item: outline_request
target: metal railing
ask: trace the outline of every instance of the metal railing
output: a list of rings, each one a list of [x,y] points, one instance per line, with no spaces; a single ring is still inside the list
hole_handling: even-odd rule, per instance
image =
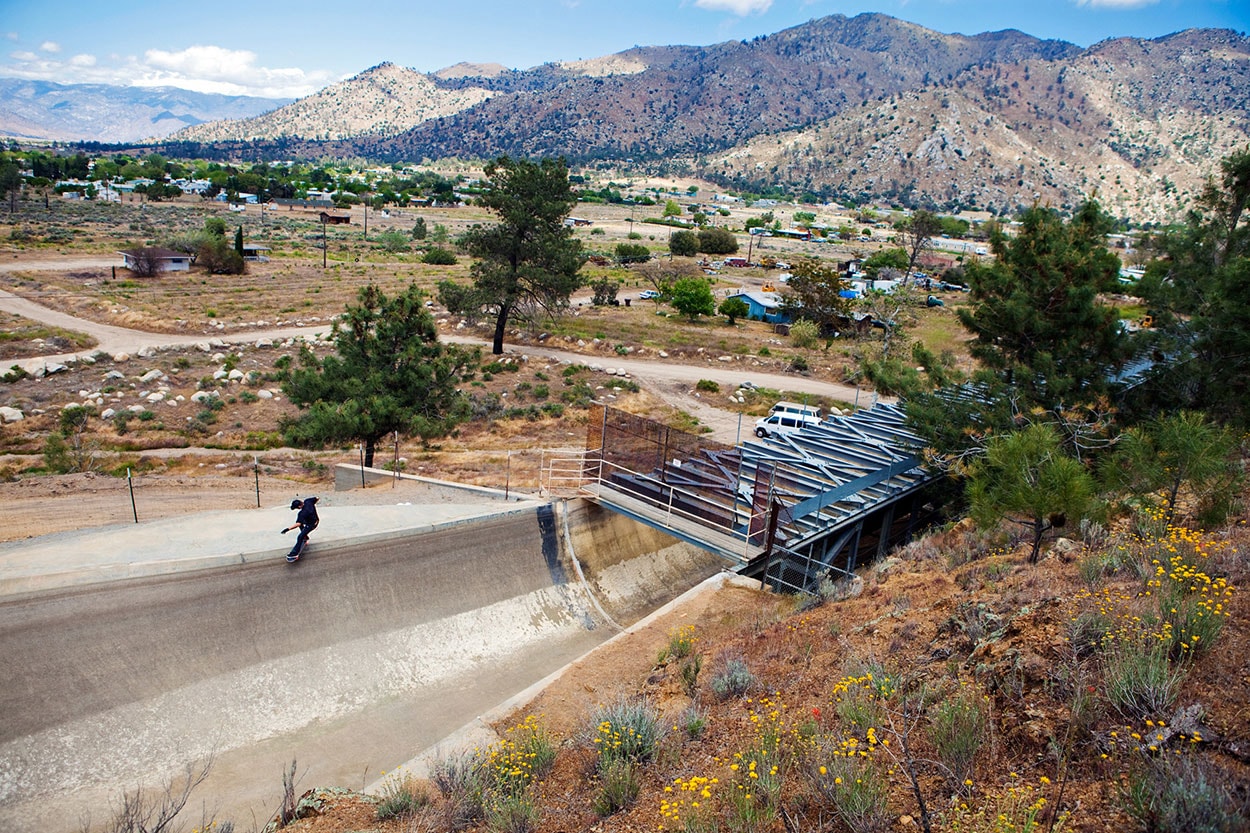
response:
[[[746,501],[727,503],[709,499],[705,494],[675,486],[652,474],[634,471],[614,463],[598,460],[595,466],[587,466],[587,479],[582,488],[584,493],[603,499],[603,490],[619,493],[652,507],[656,511],[647,518],[663,528],[690,534],[692,530],[678,526],[682,520],[696,527],[708,528],[733,539],[736,545],[734,556],[745,565],[758,555],[763,543],[761,534],[750,535],[745,531],[756,527],[751,522],[753,518],[765,519],[767,513],[751,514],[751,505]]]
[[[542,448],[540,452],[539,481],[539,494],[545,496],[562,496],[566,497],[578,495],[587,479],[587,471],[598,467],[599,452],[595,449],[588,450],[583,448]]]

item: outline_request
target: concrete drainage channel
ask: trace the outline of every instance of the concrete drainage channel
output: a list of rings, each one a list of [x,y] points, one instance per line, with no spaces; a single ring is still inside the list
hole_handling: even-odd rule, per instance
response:
[[[77,831],[86,815],[103,822],[123,790],[160,783],[191,761],[214,755],[213,770],[192,801],[241,827],[262,825],[280,801],[280,774],[293,758],[299,762],[300,787],[337,785],[361,790],[404,762],[419,771],[421,751],[472,740],[488,716],[530,695],[552,674],[721,570],[717,557],[582,500],[521,506],[410,535],[391,534],[364,546],[322,544],[308,562],[283,572],[266,558],[187,573],[50,590],[0,600],[0,667],[7,669],[0,695],[0,828],[12,831]]]

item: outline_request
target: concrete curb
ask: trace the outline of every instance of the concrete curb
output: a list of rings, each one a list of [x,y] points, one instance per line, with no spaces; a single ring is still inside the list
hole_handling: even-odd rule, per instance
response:
[[[581,656],[465,724],[400,766],[390,775],[377,779],[362,791],[377,796],[396,771],[421,779],[429,778],[432,764],[442,757],[479,748],[483,749],[501,739],[490,725],[529,703],[571,668],[597,652],[637,632],[686,603],[690,599],[702,593],[721,589],[730,585],[758,589],[762,586],[758,580],[746,578],[732,572],[722,572],[710,577]]]
[[[289,546],[279,548],[190,557],[136,561],[83,567],[67,570],[0,579],[0,599],[8,600],[56,590],[77,589],[108,582],[141,578],[152,578],[269,561],[284,562]],[[505,517],[534,511],[547,502],[533,501],[523,503],[517,500],[516,505],[501,509],[490,508],[471,515],[373,534],[346,538],[329,538],[318,541],[314,546],[319,549],[338,549],[361,546],[431,533],[475,523],[485,518]]]

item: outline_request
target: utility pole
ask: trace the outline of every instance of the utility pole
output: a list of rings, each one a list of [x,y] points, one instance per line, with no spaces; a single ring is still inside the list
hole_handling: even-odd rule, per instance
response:
[[[326,239],[326,221],[323,213],[322,222],[322,238],[323,260],[323,270],[327,268],[326,253],[327,248]]]

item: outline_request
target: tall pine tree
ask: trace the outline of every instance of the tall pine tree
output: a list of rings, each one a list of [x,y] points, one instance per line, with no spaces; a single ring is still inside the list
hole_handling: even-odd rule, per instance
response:
[[[1019,232],[1013,239],[999,233],[991,240],[996,258],[990,263],[970,263],[966,271],[972,305],[958,310],[959,320],[972,334],[971,354],[1006,383],[1017,390],[1027,403],[1049,408],[1091,400],[1107,389],[1110,372],[1129,352],[1129,340],[1120,332],[1116,311],[1098,300],[1099,292],[1116,287],[1120,261],[1105,245],[1112,221],[1093,200],[1082,205],[1068,223],[1050,208],[1035,206],[1023,213]]]
[[[484,170],[489,183],[478,203],[496,214],[501,222],[491,226],[474,226],[463,236],[463,245],[477,260],[471,268],[477,298],[495,317],[492,353],[501,355],[507,322],[515,314],[551,313],[568,306],[570,295],[583,284],[580,270],[583,263],[581,244],[564,221],[578,201],[569,184],[567,165],[561,160],[513,160],[505,155],[487,164]]]

